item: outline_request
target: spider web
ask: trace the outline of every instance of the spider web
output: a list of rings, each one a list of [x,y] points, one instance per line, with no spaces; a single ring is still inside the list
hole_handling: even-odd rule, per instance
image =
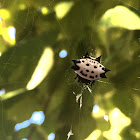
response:
[[[79,112],[74,111],[72,115],[72,123],[71,121],[69,130],[66,135],[67,139],[72,139],[73,135],[75,135],[75,128],[73,128],[75,117],[77,113],[79,116],[79,120],[78,124],[79,132],[80,133],[81,125],[82,124],[81,119],[83,119],[81,111],[84,106],[87,106],[84,104],[92,101],[88,98],[93,98],[94,100],[92,104],[93,110],[92,112],[94,113],[94,106],[97,105],[100,107],[100,101],[102,100],[97,100],[98,95],[100,90],[100,87],[110,87],[111,90],[115,84],[109,79],[105,80],[100,80],[96,81],[96,83],[92,88],[88,86],[81,84],[80,84],[70,78],[74,76],[73,72],[72,74],[68,68],[67,70],[67,64],[65,63],[64,67],[66,68],[66,72],[64,76],[65,76],[67,84],[71,87],[76,86],[76,88],[70,88],[70,92],[73,96],[75,98],[75,102],[78,106]],[[39,11],[35,9],[31,10],[30,2],[26,1],[24,2],[27,6],[26,14],[24,22],[24,23],[18,20],[19,16],[18,17],[19,12],[17,9],[17,17],[13,18],[11,18],[13,22],[18,25],[20,30],[17,30],[16,34],[17,36],[24,32],[24,35],[22,35],[22,39],[18,41],[19,42],[15,44],[14,49],[13,49],[8,57],[5,62],[0,62],[2,66],[2,68],[0,72],[1,77],[2,77],[9,67],[14,67],[15,69],[18,64],[14,63],[11,62],[11,60],[14,56],[18,45],[24,43],[25,40],[33,34],[33,30],[35,23],[37,19],[40,19],[41,15],[37,15],[37,11]],[[97,45],[98,44],[90,44],[94,38],[93,34],[91,34],[91,39],[89,42],[89,46],[84,52],[88,50],[92,56],[96,56],[100,53],[97,49],[93,47]],[[63,26],[59,20],[60,19],[56,19],[56,23],[65,37],[69,46],[73,45],[70,40]],[[3,104],[4,104],[2,100],[1,101],[1,118],[2,122],[1,126],[3,131],[1,133],[6,136],[8,132],[5,132],[4,113],[6,109],[4,108]],[[9,83],[9,82],[5,83],[1,83],[1,89],[5,87],[7,84],[11,87],[13,85],[20,84],[18,85],[23,84],[28,82],[28,79],[24,78],[23,81],[13,82]],[[125,85],[120,88],[124,87],[123,88],[123,89],[127,88],[132,94],[136,93],[136,95],[140,93],[140,89],[139,87],[135,87],[135,85],[132,85],[132,87],[128,87]],[[122,3],[128,7],[130,7],[136,10],[139,14],[139,9],[134,6],[133,5],[126,2],[118,1],[114,1],[114,5],[118,6],[121,2]],[[136,130],[131,131],[135,137],[135,138],[139,138],[140,132]],[[53,9],[53,5],[55,2],[55,0],[53,0],[46,5],[49,6],[52,11]],[[1,3],[1,8],[4,8],[6,4],[5,0]],[[108,64],[105,59],[105,57],[103,57],[102,63],[106,65]],[[137,77],[134,77],[137,82],[139,82],[139,79],[140,75],[137,75]],[[130,101],[128,102],[134,102],[129,96],[125,98]],[[30,28],[26,27],[28,26],[27,23],[29,19],[31,23]],[[75,54],[75,50],[73,46],[71,49],[72,49],[73,54]],[[95,11],[94,19],[96,23],[96,13]],[[109,116],[109,112],[106,112],[103,114]],[[65,49],[65,43],[62,42],[62,45]],[[73,59],[77,59],[81,56],[77,55],[77,57]],[[83,24],[84,21],[80,21],[80,24]],[[31,133],[30,133],[28,139],[33,134]],[[104,94],[105,99],[108,94]],[[86,117],[86,113],[88,117],[88,114],[85,110],[85,115]],[[16,0],[12,2],[13,4],[16,3]],[[106,121],[107,122],[110,126],[110,121]],[[115,95],[114,94],[113,92],[110,96],[111,96]],[[131,112],[128,117],[132,116]],[[139,58],[139,54],[137,58],[138,60]],[[86,102],[82,100],[86,100],[87,98]],[[78,132],[76,134],[80,135]],[[101,98],[102,94],[99,97]],[[84,97],[86,96],[90,96],[89,97]],[[82,46],[82,42],[80,45]],[[109,74],[108,72],[108,76],[109,78]],[[18,118],[18,114],[16,114],[17,116]],[[94,119],[96,120],[96,116]],[[84,34],[84,31],[83,33],[80,34]],[[104,117],[105,119],[105,116],[101,116]],[[90,126],[89,128],[86,129],[90,129]],[[56,53],[58,53],[57,50]],[[95,93],[98,92],[98,94]],[[101,108],[103,108],[102,105]],[[29,13],[31,12],[32,14]]]

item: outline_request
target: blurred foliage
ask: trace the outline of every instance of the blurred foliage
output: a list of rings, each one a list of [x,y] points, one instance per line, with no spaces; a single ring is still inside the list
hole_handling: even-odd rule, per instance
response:
[[[32,140],[47,140],[49,134],[53,132],[55,135],[55,140],[66,140],[68,132],[72,131],[73,135],[68,139],[73,140],[127,140],[135,140],[140,139],[140,52],[140,4],[139,0],[127,0],[123,1],[109,0],[104,1],[98,0],[77,0],[73,1],[49,0],[2,0],[0,3],[0,79],[0,89],[5,89],[7,92],[0,96],[0,140],[17,140],[25,138]],[[71,68],[72,63],[71,59],[77,59],[84,55],[86,50],[95,57],[102,54],[102,63],[112,71],[107,73],[108,78],[96,82],[91,89],[92,93],[83,85],[74,80],[75,74]],[[28,127],[20,130],[16,132],[14,129],[15,125],[29,119],[34,111],[43,111],[45,115],[45,122],[41,125],[32,124]],[[45,76],[37,75],[35,81],[37,84],[30,90],[27,86],[35,75],[37,71],[41,73],[45,72]],[[42,61],[43,53],[49,47],[55,56],[47,57],[46,62]],[[59,52],[64,49],[69,53],[64,59],[59,57]],[[80,101],[76,102],[76,96],[82,93],[82,107],[80,108]],[[100,110],[96,113],[92,111],[94,105],[98,105]],[[12,38],[10,32],[14,35],[14,30],[9,30],[11,26],[16,30],[16,36]],[[49,62],[53,61],[52,65],[48,68]]]

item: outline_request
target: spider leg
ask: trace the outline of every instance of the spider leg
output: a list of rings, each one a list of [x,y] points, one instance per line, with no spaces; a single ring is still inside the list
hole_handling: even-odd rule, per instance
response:
[[[73,79],[77,79],[78,77],[78,75],[75,75],[77,76]]]
[[[95,80],[91,82],[91,88],[93,84],[94,86],[95,81]]]

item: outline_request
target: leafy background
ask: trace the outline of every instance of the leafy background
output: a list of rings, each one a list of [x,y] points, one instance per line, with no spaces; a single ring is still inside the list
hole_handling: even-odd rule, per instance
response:
[[[118,0],[108,0],[104,1],[98,0],[72,0],[74,1],[48,0],[2,0],[0,3],[0,43],[0,90],[5,92],[0,97],[0,140],[19,140],[25,138],[32,140],[47,140],[50,133],[55,133],[55,140],[63,140],[67,139],[74,140],[134,140],[140,139],[140,60],[140,44],[139,40],[140,36],[140,4],[139,0]],[[79,58],[85,54],[87,50],[92,56],[96,57],[102,54],[102,64],[112,70],[106,74],[108,78],[96,82],[91,91],[83,85],[78,83],[74,79],[75,75],[72,69],[70,68],[72,64],[71,60]],[[40,125],[34,123],[25,128],[15,131],[16,124],[29,120],[35,111],[42,111],[45,115],[45,121]],[[64,58],[59,58],[59,52],[64,49],[69,54]],[[14,29],[16,29],[16,38],[10,37],[9,29]],[[76,97],[82,94],[82,102],[76,102]],[[37,75],[36,70],[41,70],[42,75]],[[73,135],[67,138],[67,134],[72,131]],[[82,107],[80,109],[80,103],[82,103]],[[38,78],[34,79],[35,75]],[[45,49],[47,53],[44,54]]]

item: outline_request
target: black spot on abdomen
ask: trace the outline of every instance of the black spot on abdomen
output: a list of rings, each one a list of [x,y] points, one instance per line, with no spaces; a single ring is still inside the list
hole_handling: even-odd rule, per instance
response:
[[[90,76],[90,78],[94,79],[94,76]]]
[[[84,74],[83,71],[80,71],[80,72],[83,76],[87,77],[87,74]]]
[[[97,68],[97,66],[94,66],[94,68]]]
[[[89,72],[89,70],[86,70],[86,72]]]
[[[86,64],[86,66],[89,66],[89,64]]]
[[[105,71],[105,68],[104,67],[101,69]]]
[[[80,72],[83,76],[83,71],[81,71]]]
[[[94,73],[94,71],[91,71],[91,73]]]

